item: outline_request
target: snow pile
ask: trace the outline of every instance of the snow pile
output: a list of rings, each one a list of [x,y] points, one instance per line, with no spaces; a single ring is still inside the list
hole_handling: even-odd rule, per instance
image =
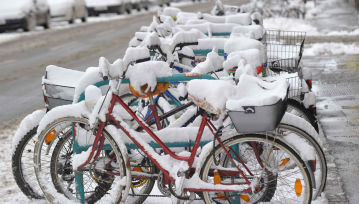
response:
[[[226,16],[225,21],[225,23],[233,23],[241,25],[250,25],[252,21],[250,14],[251,13],[239,13],[241,14],[231,15]]]
[[[235,95],[235,86],[233,81],[214,80],[192,80],[188,82],[187,86],[189,97],[195,103],[202,108],[203,108],[212,113],[219,114],[223,112],[225,108],[225,103],[229,97]]]
[[[140,63],[130,66],[126,74],[126,77],[129,78],[131,84],[135,90],[141,93],[142,93],[141,89],[141,85],[142,86],[147,84],[147,88],[145,91],[146,94],[149,90],[154,91],[156,87],[157,83],[157,78],[160,77],[167,77],[172,75],[171,70],[168,64],[168,63],[161,61],[149,61],[147,62]]]
[[[21,122],[18,128],[17,129],[15,134],[12,139],[12,152],[13,154],[17,146],[23,137],[30,131],[37,127],[39,123],[43,117],[46,113],[44,110],[37,110],[32,113],[26,116]]]
[[[132,63],[136,62],[138,60],[148,59],[150,58],[150,54],[149,50],[145,47],[138,47],[134,48],[132,47],[127,48],[127,49],[123,58],[124,66],[125,66],[124,69],[126,69],[129,64]],[[113,65],[115,69],[116,68],[119,69],[121,68],[120,64],[119,66],[116,66],[116,60]],[[118,76],[121,76],[122,74],[120,71],[121,75]]]
[[[91,110],[95,106],[97,102],[102,95],[101,90],[97,87],[93,85],[91,85],[87,87],[85,91],[85,103]]]
[[[78,79],[82,77],[84,73],[84,72],[79,71],[60,67],[54,65],[50,65],[46,67],[46,78],[43,79],[43,83],[50,84],[58,85],[61,86],[74,87],[78,84]]]
[[[203,38],[198,40],[198,44],[196,48],[197,49],[204,50],[213,49],[211,48],[216,47],[218,49],[224,49],[224,46],[226,42],[228,39],[226,38]]]
[[[302,31],[307,33],[307,35],[316,35],[320,34],[316,28],[306,21],[302,19],[298,19],[288,18],[278,17],[276,18],[265,18],[263,22],[264,28],[267,29],[275,30],[294,31]]]
[[[257,39],[257,40],[262,39],[265,32],[264,28],[262,26],[258,25],[249,25],[247,26],[237,26],[232,29],[232,31],[231,35],[237,35],[237,36],[241,35],[241,36],[250,38]]]
[[[224,47],[224,49],[225,53],[229,54],[236,51],[241,51],[255,48],[256,49],[261,50],[259,51],[263,52],[265,51],[265,47],[261,42],[256,40],[243,37],[234,37],[228,39]]]
[[[270,83],[264,81],[256,77],[244,74],[240,77],[236,88],[237,92],[235,97],[230,98],[226,103],[227,109],[234,111],[242,111],[244,106],[258,106],[271,105],[277,103],[280,99],[284,100],[287,94],[288,84],[285,80],[280,80]]]
[[[238,84],[234,86],[233,81],[214,80],[216,81],[208,80],[192,80],[187,85],[189,96],[197,105],[213,113],[218,114],[222,113],[226,109],[236,111],[243,111],[243,106],[256,106],[271,105],[286,97],[288,87],[288,83],[284,80],[279,80],[272,83],[266,82],[256,77],[245,74],[240,76]]]
[[[232,52],[227,56],[227,60],[223,63],[223,68],[227,70],[231,69],[238,66],[239,63],[243,60],[245,61],[241,62],[245,65],[245,64],[249,64],[255,68],[260,66],[267,61],[266,60],[265,53],[262,51],[264,50],[252,49],[249,49],[245,50]]]
[[[334,43],[317,43],[311,45],[313,46],[305,48],[304,51],[303,55],[305,56],[309,56],[328,55],[333,55],[352,54],[359,54],[359,46],[356,44],[352,44]]]
[[[208,53],[205,61],[198,64],[191,72],[193,73],[206,74],[211,72],[215,72],[221,69],[222,69],[223,66],[222,65],[224,61],[223,57],[219,56],[215,49],[215,48],[209,53]]]
[[[73,97],[73,103],[77,103],[80,96],[85,90],[89,85],[92,85],[98,82],[103,80],[100,74],[100,69],[97,67],[90,67],[88,68],[87,68],[83,76],[79,79],[78,78],[78,83],[76,87],[75,88],[75,92]]]
[[[168,7],[164,8],[162,13],[160,14],[172,17],[176,17],[181,11],[179,8],[171,7]]]

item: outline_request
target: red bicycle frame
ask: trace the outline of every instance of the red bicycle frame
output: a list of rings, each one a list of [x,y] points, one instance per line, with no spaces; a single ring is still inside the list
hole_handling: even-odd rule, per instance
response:
[[[112,94],[112,98],[106,116],[106,122],[101,121],[93,143],[92,150],[87,160],[83,164],[78,167],[78,171],[85,166],[90,162],[92,158],[96,159],[98,157],[104,143],[104,139],[105,139],[102,135],[104,128],[109,121],[111,121],[127,135],[154,163],[164,174],[168,178],[173,182],[175,182],[175,180],[169,173],[166,169],[161,166],[157,160],[146,151],[145,147],[138,142],[121,124],[112,114],[113,109],[117,101],[137,122],[163,149],[165,153],[170,155],[173,159],[185,161],[188,163],[189,169],[192,169],[197,150],[199,146],[205,127],[207,126],[218,142],[224,149],[227,155],[235,165],[238,171],[234,172],[229,172],[229,174],[239,173],[245,180],[248,185],[250,185],[250,181],[246,177],[243,172],[236,163],[231,155],[230,150],[228,151],[220,140],[216,135],[216,128],[211,122],[207,113],[204,111],[202,119],[191,154],[188,157],[180,156],[170,150],[168,146],[141,120],[137,116],[129,107],[118,95]],[[241,164],[245,166],[245,164],[240,160],[239,160]],[[249,174],[253,174],[245,167]],[[216,191],[213,189],[206,189],[209,191]],[[223,191],[233,191],[231,190],[220,190]],[[197,191],[194,188],[193,191]]]

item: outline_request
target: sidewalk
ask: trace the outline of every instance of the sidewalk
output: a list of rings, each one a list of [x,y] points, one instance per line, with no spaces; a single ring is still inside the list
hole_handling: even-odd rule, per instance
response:
[[[329,203],[359,203],[358,185],[359,181],[359,84],[359,55],[337,55],[335,56],[316,56],[303,58],[303,67],[312,70],[313,78],[313,90],[317,96],[317,104],[318,118],[322,128],[322,132],[327,142],[324,148],[326,154],[328,165],[328,178],[325,192],[328,199]],[[326,0],[324,1],[318,1],[319,5],[316,9],[309,11],[307,17],[309,22],[321,32],[342,31],[352,31],[359,28],[358,19],[358,13],[356,9],[343,0]],[[354,43],[359,43],[359,36],[312,36],[308,39],[311,43],[332,42],[353,44]],[[316,12],[316,17],[311,14]]]

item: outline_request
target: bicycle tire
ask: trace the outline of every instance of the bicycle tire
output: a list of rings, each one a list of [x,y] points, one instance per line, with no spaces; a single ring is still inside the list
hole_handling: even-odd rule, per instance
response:
[[[38,141],[35,146],[34,160],[35,172],[38,182],[46,198],[50,202],[69,202],[69,200],[76,201],[80,201],[74,196],[70,196],[72,195],[71,191],[70,193],[63,191],[64,194],[58,193],[51,181],[51,172],[50,167],[51,163],[49,160],[52,156],[51,154],[54,150],[53,146],[57,144],[62,136],[67,133],[65,128],[71,127],[69,124],[77,123],[88,124],[87,119],[72,117],[64,117],[53,121],[42,130],[38,138]],[[113,158],[116,158],[116,168],[113,169],[118,171],[120,176],[113,178],[109,173],[112,186],[119,182],[122,183],[120,179],[126,178],[127,182],[132,178],[129,178],[130,173],[125,163],[124,155],[115,140],[108,134],[104,134],[105,139],[111,147],[111,151],[115,153]],[[121,201],[123,193],[127,193],[129,188],[128,184],[125,185],[121,184],[112,189],[108,191],[104,199],[111,199],[110,203],[111,202],[117,203]],[[57,132],[55,137],[48,146],[44,145],[47,134],[54,129]],[[102,180],[107,179],[104,175],[100,174],[101,172],[97,174],[97,178],[102,179]],[[97,168],[96,163],[94,163],[98,161],[92,161],[91,165],[95,164],[94,168]]]
[[[287,104],[288,106],[286,112],[288,112],[303,118],[307,121],[313,126],[317,133],[319,133],[319,128],[317,120],[314,114],[309,110],[305,108],[303,104],[298,101],[294,99],[288,99],[288,103]]]
[[[315,181],[316,185],[318,185],[318,181],[320,181],[320,185],[315,188],[316,189],[313,193],[313,199],[316,199],[324,190],[326,185],[327,175],[327,163],[325,155],[323,150],[319,144],[314,137],[309,134],[308,131],[302,129],[293,125],[282,123],[280,123],[277,128],[280,129],[285,129],[293,131],[306,140],[314,149],[319,161],[315,160],[317,162],[312,162],[310,168],[313,173],[315,177]],[[291,145],[293,149],[296,149],[295,146]]]
[[[71,157],[73,153],[72,144],[72,134],[68,134],[64,137],[59,139],[52,153],[50,166],[51,170],[50,169],[51,177],[52,181],[57,191],[58,192],[64,194],[64,193],[61,186],[60,181],[63,178],[58,178],[60,173],[62,177],[66,177],[68,173],[68,169],[66,169],[66,164],[68,168],[73,166],[70,166],[71,161]],[[96,182],[97,186],[94,189],[94,193],[90,194],[92,195],[87,196],[85,202],[88,203],[94,203],[103,197],[111,187],[112,186],[107,183],[103,182]],[[68,147],[67,148],[63,148],[66,147],[64,146],[70,142]],[[64,152],[63,151],[63,149],[65,149],[65,155],[60,153]],[[68,161],[64,161],[64,159],[66,160]],[[65,166],[64,164],[63,162],[65,162]],[[61,158],[60,160],[58,159]]]
[[[44,198],[42,194],[41,190],[37,183],[36,177],[33,173],[33,161],[32,157],[33,153],[33,149],[31,143],[33,140],[37,130],[38,125],[25,134],[19,142],[15,149],[15,150],[12,156],[12,172],[16,183],[22,192],[30,199],[42,199]],[[30,163],[28,168],[24,166],[29,162],[23,160],[28,158],[23,158],[25,152],[30,153],[29,158],[28,157]],[[30,179],[35,182],[30,182],[29,179]],[[29,170],[31,172],[24,172]]]
[[[288,197],[291,192],[292,198],[290,199],[294,199],[296,195],[300,197],[304,196],[302,202],[305,203],[310,203],[312,199],[312,184],[309,171],[305,163],[293,149],[282,140],[267,135],[253,134],[241,135],[235,134],[222,143],[227,147],[235,145],[239,145],[242,147],[250,146],[247,144],[263,144],[262,149],[267,143],[270,147],[270,154],[274,151],[283,151],[282,155],[276,155],[278,159],[285,158],[288,157],[291,162],[288,166],[284,165],[281,171],[276,172],[278,175],[277,179],[288,179],[288,181],[277,180],[276,188],[274,192],[259,192],[256,200],[252,200],[256,194],[249,198],[251,202],[271,201],[274,199],[278,199],[283,202],[283,198],[278,198],[279,192],[283,186],[281,185],[289,183],[296,186],[297,180],[300,185],[302,190],[293,192],[289,191],[285,193]],[[220,152],[224,150],[218,144],[207,157],[200,172],[200,178],[204,181],[214,181],[214,178],[208,178],[210,175],[210,169],[215,165],[213,160],[214,156],[211,154],[215,154],[217,158],[220,157]],[[234,196],[224,193],[225,201],[218,199],[218,193],[203,192],[205,202],[209,204],[213,202],[218,203],[235,203],[236,200],[231,199],[236,196]],[[263,174],[263,170],[268,171],[279,170],[280,165],[275,161],[270,160],[269,156],[265,154],[265,150],[263,150],[259,157],[263,158],[267,157],[266,161],[272,161],[272,163],[265,162],[266,166],[264,169],[258,168],[257,173]],[[247,159],[246,163],[255,165],[255,167],[260,166],[256,161],[249,161],[250,158],[244,156],[248,156],[250,152],[245,151],[241,158],[243,160]],[[295,169],[292,173],[285,175],[279,175],[281,172],[290,171],[294,164]],[[259,182],[261,188],[264,184],[261,175]],[[273,196],[266,198],[262,195],[268,195]],[[297,170],[300,174],[298,175],[294,174]],[[214,197],[210,198],[209,194],[214,195]],[[295,175],[292,179],[290,176],[291,174]],[[231,181],[235,180],[231,177]],[[269,189],[270,191],[275,189]],[[281,159],[283,165],[283,159],[282,160]],[[268,188],[263,188],[268,190]]]

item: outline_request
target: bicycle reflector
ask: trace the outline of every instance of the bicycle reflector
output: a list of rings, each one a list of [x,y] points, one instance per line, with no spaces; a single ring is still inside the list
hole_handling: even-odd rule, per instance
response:
[[[56,130],[54,129],[49,132],[47,134],[45,138],[45,143],[48,145],[52,140],[53,142],[53,138],[54,139],[56,134]]]
[[[294,188],[296,193],[297,197],[300,197],[302,192],[302,187],[303,189],[301,181],[298,177],[295,182]]]
[[[290,160],[290,158],[285,158],[281,160],[281,162],[280,166],[282,167],[286,165]]]
[[[240,195],[240,198],[246,202],[250,202],[250,199],[248,195]]]
[[[221,177],[217,169],[216,171],[215,169],[214,174],[214,182],[215,186],[217,184],[221,184]],[[217,194],[216,192],[217,197],[221,199],[221,200],[225,200],[225,196],[222,192],[218,192]]]

